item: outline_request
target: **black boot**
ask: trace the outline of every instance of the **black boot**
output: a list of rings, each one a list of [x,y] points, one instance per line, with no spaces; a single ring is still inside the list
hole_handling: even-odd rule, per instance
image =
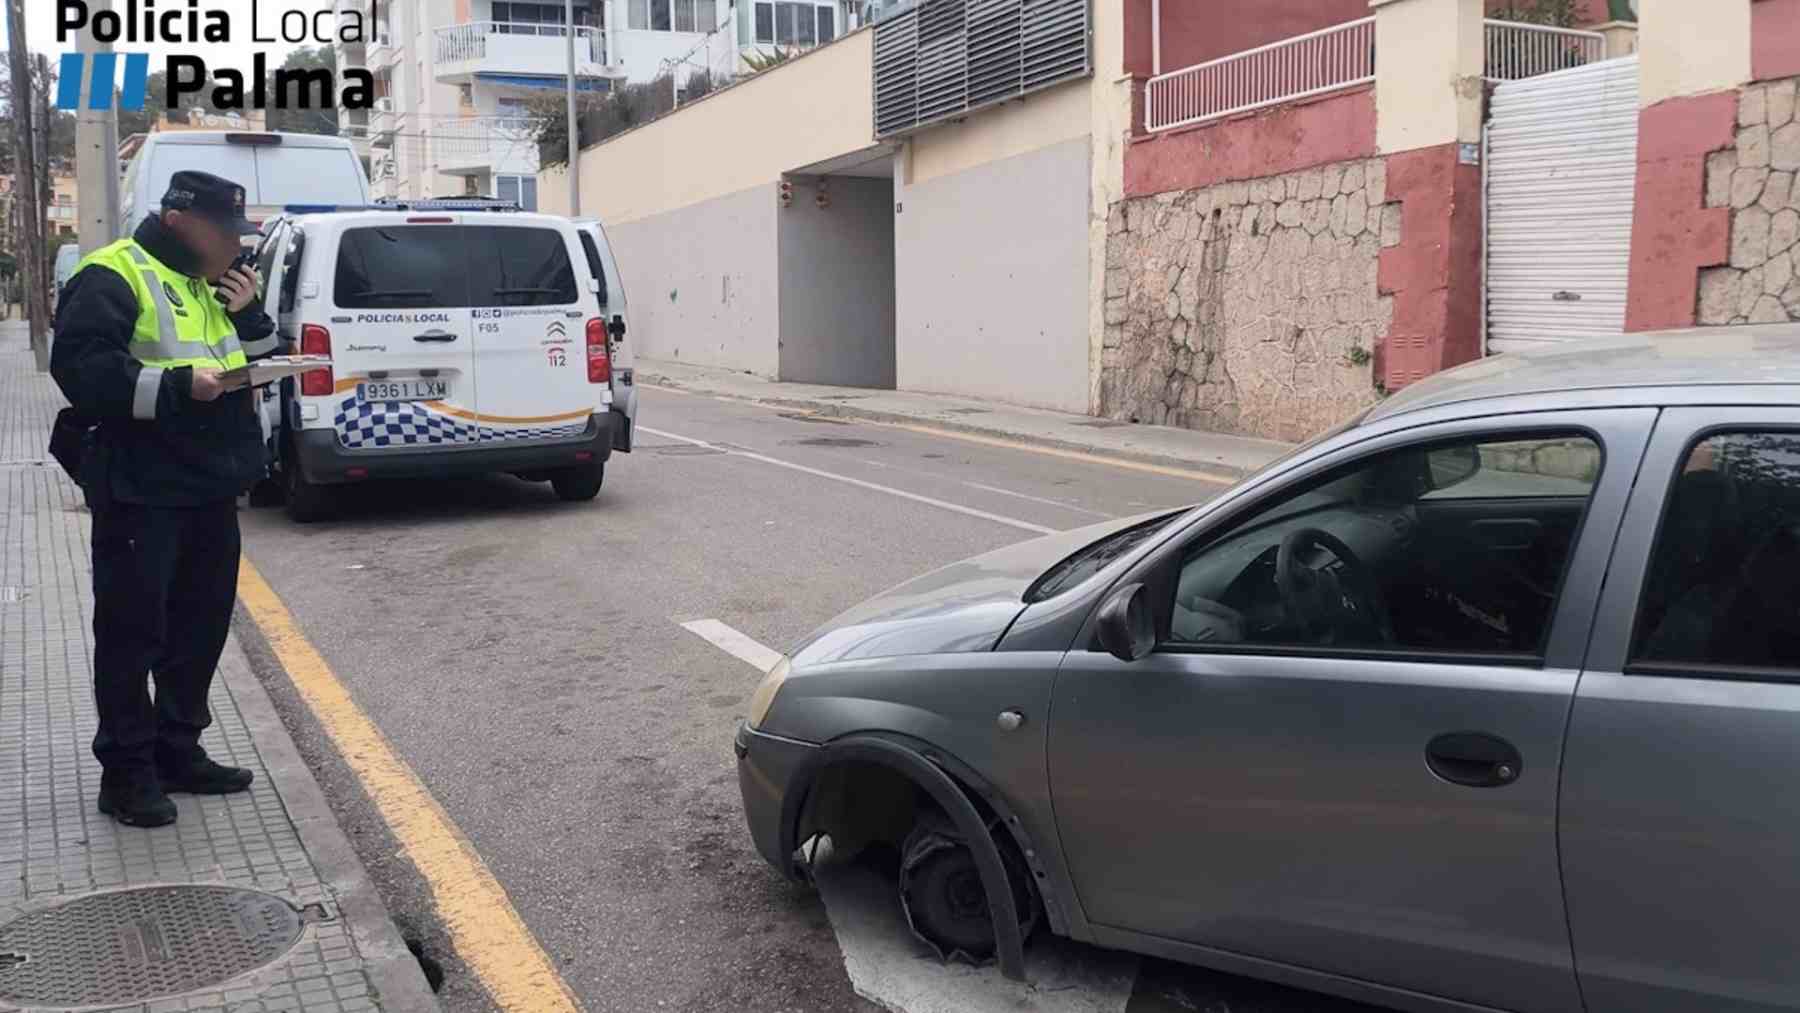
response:
[[[254,773],[247,769],[222,765],[201,754],[194,757],[173,763],[159,763],[158,772],[162,786],[166,791],[195,794],[216,795],[236,793],[248,789],[254,779]]]
[[[166,795],[152,770],[104,771],[97,809],[125,825],[139,827],[156,827],[174,823],[178,817],[177,807]]]

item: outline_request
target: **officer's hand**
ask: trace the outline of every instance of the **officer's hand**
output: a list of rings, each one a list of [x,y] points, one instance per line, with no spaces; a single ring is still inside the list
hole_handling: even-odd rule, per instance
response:
[[[194,368],[192,374],[191,397],[195,400],[205,402],[214,401],[227,391],[227,386],[221,379],[220,370],[207,368]]]
[[[255,298],[257,285],[254,272],[242,269],[230,269],[222,276],[214,287],[227,297],[225,304],[227,310],[232,313],[237,313],[250,304]]]

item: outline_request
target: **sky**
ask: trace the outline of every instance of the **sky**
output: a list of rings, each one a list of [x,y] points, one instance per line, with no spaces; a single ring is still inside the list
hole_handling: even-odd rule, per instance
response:
[[[279,41],[281,15],[288,11],[327,11],[320,21],[329,33],[333,25],[329,0],[199,0],[199,8],[225,11],[229,14],[232,37],[229,43],[132,44],[121,41],[113,46],[119,52],[150,52],[150,71],[163,70],[168,54],[196,55],[205,59],[209,71],[232,66],[248,74],[255,52],[265,52],[268,68],[276,68],[297,45],[318,45],[312,38],[298,44]],[[26,0],[24,6],[28,47],[34,52],[47,54],[54,63],[60,53],[76,48],[73,34],[65,44],[56,41],[57,10],[64,0]],[[187,11],[187,0],[113,0],[113,9],[123,16],[129,4],[141,8],[154,2],[156,12]],[[4,9],[0,7],[0,46],[10,45]],[[258,34],[278,40],[271,42],[251,42],[253,9]],[[89,0],[90,11],[97,8],[95,0]]]

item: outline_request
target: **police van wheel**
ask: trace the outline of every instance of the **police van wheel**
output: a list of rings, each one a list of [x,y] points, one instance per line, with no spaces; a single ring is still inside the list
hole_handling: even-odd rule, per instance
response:
[[[558,498],[564,501],[573,502],[592,500],[602,488],[604,477],[604,465],[598,461],[588,465],[575,467],[554,473],[549,479]]]
[[[326,518],[330,508],[330,490],[307,481],[296,463],[290,460],[284,463],[282,470],[284,482],[286,511],[290,519],[298,523],[309,523]]]
[[[263,508],[281,506],[285,499],[285,490],[280,482],[273,478],[265,478],[252,486],[249,492],[249,503],[252,508]]]

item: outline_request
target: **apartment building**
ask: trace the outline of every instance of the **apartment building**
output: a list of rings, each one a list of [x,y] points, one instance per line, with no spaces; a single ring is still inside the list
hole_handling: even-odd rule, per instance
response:
[[[562,0],[393,0],[379,5],[370,38],[337,45],[339,67],[365,67],[374,74],[376,102],[371,110],[340,109],[340,132],[354,139],[367,162],[374,195],[393,198],[460,195],[493,195],[536,208],[538,159],[526,113],[533,97],[565,90],[569,31],[574,33],[577,88],[594,93],[672,75],[679,83],[704,70],[717,80],[741,73],[745,54],[810,48],[834,40],[863,17],[863,0],[575,0],[572,27]],[[335,0],[338,16],[357,11],[368,24],[368,0]]]

